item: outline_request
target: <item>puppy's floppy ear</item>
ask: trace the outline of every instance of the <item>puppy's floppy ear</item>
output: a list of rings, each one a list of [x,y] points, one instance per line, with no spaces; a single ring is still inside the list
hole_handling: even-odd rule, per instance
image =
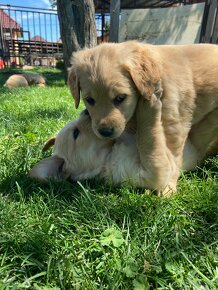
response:
[[[80,86],[78,78],[76,71],[76,68],[73,66],[72,66],[69,71],[68,78],[68,85],[69,85],[72,96],[73,96],[76,109],[78,108],[80,101]]]
[[[128,62],[128,63],[124,64],[124,70],[125,70],[129,73],[131,78],[135,85],[140,95],[146,99],[150,100],[152,96],[153,93],[158,90],[159,92],[162,91],[160,78],[160,73],[157,61],[154,57],[151,52],[145,49],[141,48],[137,48],[132,52],[132,56]]]
[[[45,158],[43,159],[39,162],[32,168],[28,174],[29,177],[45,182],[49,180],[47,179],[53,178],[51,179],[61,180],[62,174],[62,170],[64,163],[64,159],[60,158],[56,156],[50,156],[52,157]]]
[[[53,138],[48,139],[44,145],[42,149],[43,152],[47,151],[47,150],[55,144],[56,137],[51,137]]]

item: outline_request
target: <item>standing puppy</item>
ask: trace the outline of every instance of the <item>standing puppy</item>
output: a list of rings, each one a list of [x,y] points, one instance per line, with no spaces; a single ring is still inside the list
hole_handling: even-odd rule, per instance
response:
[[[192,128],[191,141],[197,150],[200,156],[204,156],[207,149],[218,135],[218,46],[206,44],[193,45],[157,46],[132,42],[126,42],[118,44],[103,44],[91,49],[85,49],[74,54],[72,60],[72,67],[69,73],[69,85],[77,108],[80,101],[80,89],[85,104],[92,118],[92,127],[97,137],[105,139],[113,139],[119,137],[125,129],[127,123],[134,119],[137,126],[136,140],[141,163],[150,173],[149,187],[157,190],[166,194],[175,190],[182,162],[182,156],[185,142],[190,131]],[[207,126],[201,126],[202,122]]]

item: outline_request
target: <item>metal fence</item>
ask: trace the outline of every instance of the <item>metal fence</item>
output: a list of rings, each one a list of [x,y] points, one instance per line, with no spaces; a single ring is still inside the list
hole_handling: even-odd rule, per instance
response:
[[[0,5],[0,55],[4,61],[5,66],[21,66],[26,64],[29,65],[55,66],[57,58],[62,52],[62,43],[60,37],[60,33],[57,12],[53,10],[45,9],[37,9],[26,7],[4,5]]]
[[[109,37],[110,19],[110,14],[108,13],[96,13],[95,16],[96,23],[97,37],[97,42],[100,43],[105,41],[109,41]]]
[[[0,69],[3,62],[5,67],[21,66],[25,65],[38,66],[55,66],[57,61],[62,58],[62,43],[60,33],[57,11],[52,9],[42,9],[30,7],[5,5],[0,4]],[[97,13],[96,18],[97,38],[98,43],[105,41],[109,41],[109,26],[110,18],[108,13]]]

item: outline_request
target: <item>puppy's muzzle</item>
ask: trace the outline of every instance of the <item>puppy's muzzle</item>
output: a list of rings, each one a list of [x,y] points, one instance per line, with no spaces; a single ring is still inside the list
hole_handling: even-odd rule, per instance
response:
[[[109,138],[113,136],[114,132],[114,128],[110,127],[105,127],[98,129],[99,134],[103,137],[107,137]]]

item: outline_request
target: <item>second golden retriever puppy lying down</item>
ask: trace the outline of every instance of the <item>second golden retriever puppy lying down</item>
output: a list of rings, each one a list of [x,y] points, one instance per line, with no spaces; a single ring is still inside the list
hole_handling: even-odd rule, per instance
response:
[[[54,150],[52,156],[42,160],[33,167],[29,173],[30,177],[38,179],[42,181],[46,181],[50,178],[54,178],[60,180],[69,178],[74,181],[89,179],[96,177],[107,181],[114,184],[126,182],[137,187],[147,188],[151,188],[149,183],[150,175],[149,171],[146,171],[141,164],[136,145],[135,133],[125,130],[121,136],[115,140],[105,139],[98,138],[94,133],[91,126],[91,118],[86,110],[80,114],[79,118],[69,123],[63,128],[59,132],[55,138],[49,140],[45,145],[46,149],[54,144]],[[185,146],[183,158],[183,169],[190,170],[195,168],[200,161],[198,153],[188,139]]]
[[[43,87],[46,85],[46,81],[44,77],[43,76],[39,74],[28,73],[24,73],[22,74],[15,74],[9,77],[7,81],[5,82],[4,87],[11,89],[18,87],[25,87],[30,85],[34,85],[38,86]]]

